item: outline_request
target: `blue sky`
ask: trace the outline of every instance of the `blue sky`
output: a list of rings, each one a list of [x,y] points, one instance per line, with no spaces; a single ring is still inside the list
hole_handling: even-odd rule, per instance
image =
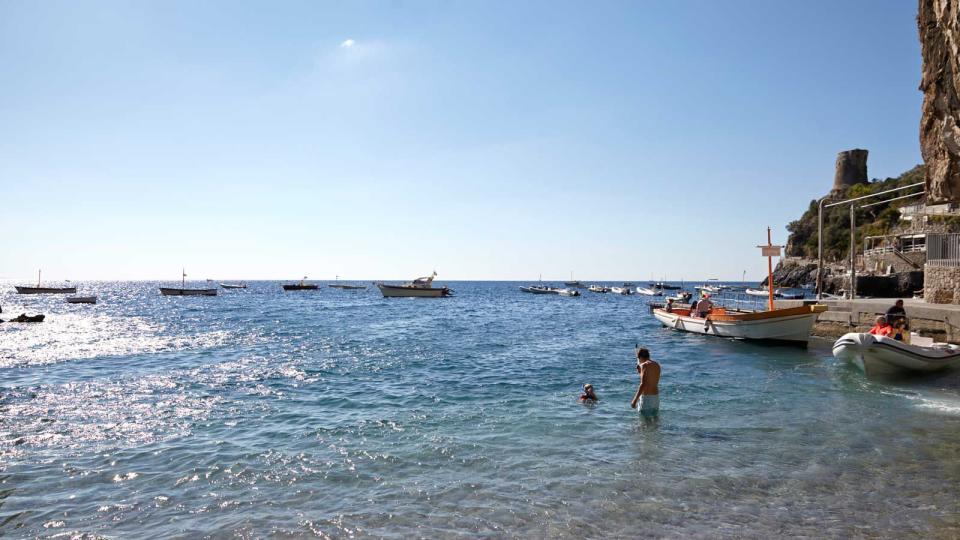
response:
[[[176,279],[182,266],[195,278],[409,278],[436,270],[443,279],[560,279],[572,272],[583,280],[665,278],[760,278],[767,265],[755,247],[773,226],[775,241],[786,241],[785,225],[830,188],[836,152],[855,147],[868,148],[870,177],[894,176],[919,163],[920,58],[913,1],[811,2],[698,1],[628,2],[12,2],[0,0],[0,221],[5,247],[0,253],[0,278],[29,278],[40,268],[52,279]]]

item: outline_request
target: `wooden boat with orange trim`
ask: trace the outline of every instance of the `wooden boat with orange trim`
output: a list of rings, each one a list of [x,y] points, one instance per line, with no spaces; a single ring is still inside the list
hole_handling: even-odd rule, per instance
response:
[[[688,332],[732,338],[804,343],[808,342],[811,329],[819,314],[827,310],[826,305],[807,305],[766,311],[737,311],[715,306],[705,318],[691,315],[689,308],[674,308],[669,312],[662,308],[654,309],[652,314],[665,326]]]
[[[786,342],[805,344],[809,341],[810,332],[819,314],[827,310],[827,306],[818,304],[779,309],[775,307],[772,262],[774,256],[779,257],[781,246],[773,245],[769,227],[768,230],[768,244],[759,246],[763,251],[763,256],[768,257],[768,311],[750,311],[713,306],[703,318],[692,313],[690,308],[675,307],[668,312],[664,306],[653,309],[653,314],[663,325],[688,332],[732,338]]]

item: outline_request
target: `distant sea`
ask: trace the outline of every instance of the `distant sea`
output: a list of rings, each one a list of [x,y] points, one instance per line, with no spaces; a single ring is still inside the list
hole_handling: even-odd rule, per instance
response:
[[[80,292],[99,295],[99,305],[67,305],[61,296],[19,296],[7,285],[0,292],[4,320],[23,311],[47,313],[47,322],[31,325],[0,324],[0,536],[153,538],[246,537],[523,537],[546,538],[759,537],[960,537],[960,373],[903,380],[875,380],[832,358],[828,342],[812,342],[807,349],[733,341],[664,329],[650,316],[646,297],[588,293],[578,298],[523,294],[513,282],[452,282],[457,297],[445,299],[383,299],[377,290],[282,292],[278,282],[251,282],[249,290],[221,290],[217,298],[161,297],[155,282],[79,282]],[[632,350],[639,342],[663,365],[660,421],[645,423],[628,405],[637,383]],[[601,402],[584,407],[576,399],[584,382],[594,384]]]

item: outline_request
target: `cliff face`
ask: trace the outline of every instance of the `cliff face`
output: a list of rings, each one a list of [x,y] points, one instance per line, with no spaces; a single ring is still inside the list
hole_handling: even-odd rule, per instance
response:
[[[924,93],[920,131],[921,152],[925,161],[927,173],[926,182],[928,202],[960,202],[960,0],[919,0],[918,26],[922,50],[923,70],[920,88]]]

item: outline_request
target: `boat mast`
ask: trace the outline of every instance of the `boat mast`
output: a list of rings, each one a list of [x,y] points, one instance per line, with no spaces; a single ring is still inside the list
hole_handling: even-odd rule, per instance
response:
[[[772,268],[773,247],[776,247],[772,245],[771,229],[768,226],[768,243],[764,251],[768,259],[768,304],[770,312],[774,310],[774,286]]]
[[[41,282],[41,269],[38,269],[38,282],[37,286],[39,289]]]
[[[186,289],[185,288],[185,276],[186,278],[185,269],[186,268],[182,268],[182,288]]]

